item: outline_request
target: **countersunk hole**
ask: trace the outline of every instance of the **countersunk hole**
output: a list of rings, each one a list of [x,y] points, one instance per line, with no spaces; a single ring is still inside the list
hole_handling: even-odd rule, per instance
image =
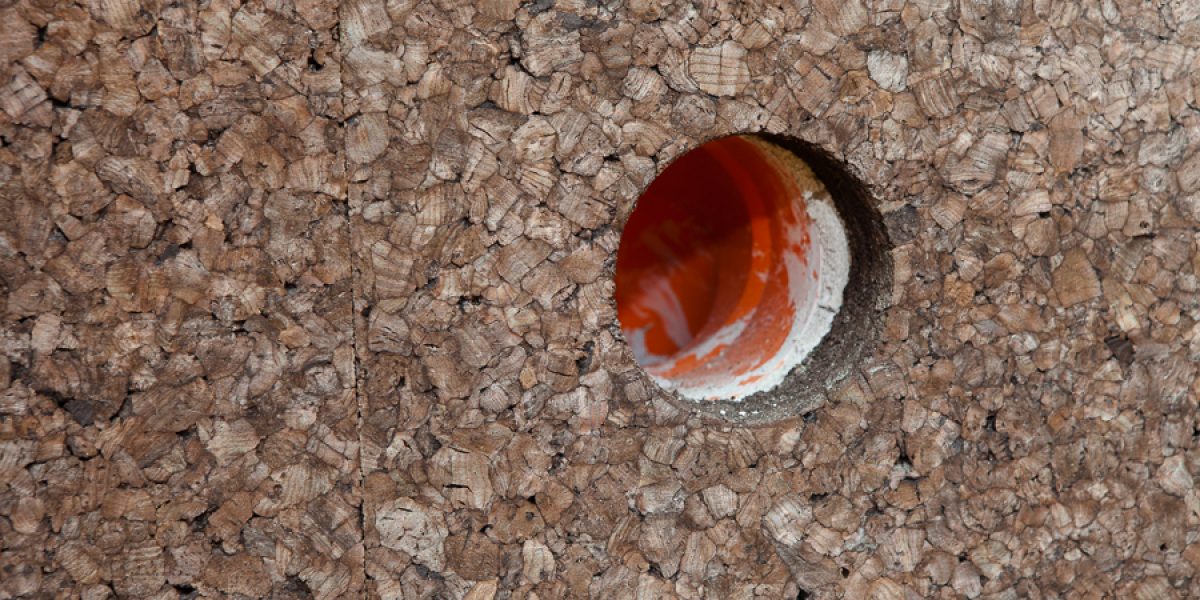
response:
[[[891,267],[882,222],[863,186],[838,162],[798,139],[738,134],[710,141],[684,154],[665,169],[640,196],[622,232],[615,273],[615,303],[623,335],[640,367],[663,390],[714,415],[750,422],[800,414],[818,403],[817,397],[849,372],[874,338],[882,307],[878,296],[890,287]]]

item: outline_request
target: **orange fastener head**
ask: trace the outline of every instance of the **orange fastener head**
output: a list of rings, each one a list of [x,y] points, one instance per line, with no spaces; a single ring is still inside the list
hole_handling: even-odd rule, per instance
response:
[[[706,143],[672,163],[642,195],[623,233],[617,262],[616,297],[620,322],[640,364],[659,384],[694,399],[738,399],[773,387],[816,346],[832,324],[848,274],[849,256],[844,230],[823,186],[801,160],[785,150],[753,137],[733,136]]]

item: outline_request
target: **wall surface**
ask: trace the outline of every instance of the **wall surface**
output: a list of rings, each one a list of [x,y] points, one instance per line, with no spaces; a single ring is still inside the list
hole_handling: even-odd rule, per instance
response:
[[[1179,598],[1200,596],[1200,278],[1200,9],[1196,3],[846,0],[675,3],[576,0],[207,2],[0,0],[0,597],[509,598]],[[875,350],[808,415],[757,428],[711,421],[668,398],[640,372],[620,338],[611,301],[615,247],[639,191],[676,156],[715,136],[749,131],[798,136],[840,159],[874,194],[891,243],[894,278]]]

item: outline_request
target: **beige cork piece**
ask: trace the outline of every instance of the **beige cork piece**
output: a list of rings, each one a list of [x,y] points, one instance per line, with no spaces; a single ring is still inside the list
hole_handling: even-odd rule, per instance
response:
[[[821,0],[789,2],[345,1],[0,0],[0,598],[718,598],[1189,598],[1200,594],[1200,111],[1200,17],[1193,3]],[[613,265],[621,232],[641,190],[676,157],[710,139],[746,132],[791,137],[845,170],[878,217],[888,260],[860,356],[781,420],[753,425],[713,418],[663,392],[637,367],[614,318]]]

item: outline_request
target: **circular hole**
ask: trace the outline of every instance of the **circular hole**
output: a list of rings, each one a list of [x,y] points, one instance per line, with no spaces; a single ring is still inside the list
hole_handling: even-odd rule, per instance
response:
[[[739,399],[776,387],[788,372],[806,358],[828,332],[841,303],[849,272],[850,255],[846,233],[824,185],[798,157],[763,140],[735,135],[704,144],[673,163],[645,190],[623,233],[617,261],[616,292],[619,320],[641,366],[662,386],[692,400]]]
[[[840,347],[850,358],[860,355],[864,339],[830,343],[827,338],[840,332],[861,335],[842,309],[849,299],[855,318],[871,312],[863,303],[881,284],[850,294],[846,284],[859,280],[883,281],[876,264],[882,229],[873,208],[866,206],[866,219],[848,218],[839,196],[848,196],[854,205],[863,197],[853,179],[817,151],[795,140],[744,135],[721,138],[702,145],[677,159],[644,190],[623,230],[616,264],[615,297],[622,332],[640,366],[659,386],[722,414],[752,419],[764,413],[794,413],[815,403],[799,397],[826,385],[846,370],[829,364],[807,369],[823,348]],[[818,376],[789,382],[798,370]],[[832,179],[823,170],[839,171]]]

